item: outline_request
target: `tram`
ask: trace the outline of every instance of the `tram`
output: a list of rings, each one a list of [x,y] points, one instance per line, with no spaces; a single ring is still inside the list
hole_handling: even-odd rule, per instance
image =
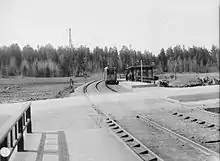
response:
[[[119,83],[119,81],[117,79],[117,71],[115,67],[105,67],[104,70],[104,80],[106,84],[111,84],[118,85]]]

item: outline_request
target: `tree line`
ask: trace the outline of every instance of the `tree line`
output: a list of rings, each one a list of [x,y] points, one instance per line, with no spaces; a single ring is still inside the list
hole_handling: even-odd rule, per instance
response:
[[[219,71],[219,49],[217,46],[213,45],[210,51],[203,47],[197,47],[195,46],[186,48],[180,46],[170,47],[166,49],[162,48],[160,52],[156,55],[151,52],[147,51],[142,52],[130,49],[126,46],[122,46],[119,50],[115,47],[105,47],[103,48],[97,47],[91,50],[85,46],[81,46],[77,48],[70,48],[66,46],[61,46],[56,49],[50,44],[43,46],[38,46],[37,50],[28,45],[25,46],[21,49],[18,44],[11,44],[13,45],[0,47],[0,76],[4,77],[11,76],[18,76],[18,75],[34,77],[62,77],[74,75],[79,76],[88,73],[102,72],[107,65],[111,66],[115,66],[120,73],[123,73],[128,66],[135,65],[140,65],[141,59],[144,65],[154,65],[161,72],[215,72]]]

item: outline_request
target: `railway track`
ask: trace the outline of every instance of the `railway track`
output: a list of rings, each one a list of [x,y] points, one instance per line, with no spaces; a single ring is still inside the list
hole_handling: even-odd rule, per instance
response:
[[[201,145],[196,143],[191,140],[184,137],[150,120],[145,116],[137,112],[137,118],[127,120],[127,123],[123,123],[123,121],[119,120],[114,120],[109,116],[102,111],[98,106],[92,104],[92,106],[99,114],[104,116],[104,119],[110,130],[112,132],[126,144],[132,150],[143,160],[169,160],[167,161],[176,160],[199,160],[203,161],[210,157],[219,158],[219,154]],[[98,81],[95,86],[97,92],[100,93],[99,84],[103,81]],[[141,125],[140,121],[147,124]],[[114,90],[108,89],[114,92]],[[180,157],[177,156],[180,155]]]
[[[200,125],[204,128],[212,128],[214,130],[218,131],[220,130],[220,126],[214,123],[212,123],[208,121],[197,118],[194,117],[189,115],[190,114],[186,114],[176,111],[168,111],[170,112],[172,116],[177,117],[184,120],[188,120],[193,123],[196,123]]]
[[[104,81],[101,81],[96,84],[96,89],[98,89],[98,91],[102,93],[103,88],[102,90],[99,90],[99,86],[98,88],[99,85],[105,87],[105,92],[114,92],[115,94],[122,93],[131,92],[131,90],[125,88],[125,87],[118,85],[109,85],[104,83]]]
[[[95,86],[97,92],[100,93],[101,91],[98,86],[101,85],[102,81],[104,84],[104,81],[102,80],[100,81],[98,81]],[[105,87],[107,87],[107,89],[113,92],[118,93],[118,91],[110,87],[106,84],[105,83]]]
[[[195,149],[208,156],[212,156],[216,158],[216,159],[219,158],[219,154],[214,151],[212,151],[212,150],[205,147],[189,139],[181,135],[176,133],[165,127],[164,127],[148,118],[146,116],[139,113],[137,114],[137,118],[138,118],[151,126],[152,126],[169,135],[180,140],[185,144],[187,144],[191,146]]]
[[[103,80],[99,81],[95,84],[95,88],[98,93],[100,93],[100,91],[98,87],[98,86],[102,81]]]
[[[178,118],[176,119],[181,119],[183,121],[187,121],[192,124],[198,124],[200,128],[204,128],[212,132],[217,132],[217,134],[220,130],[220,126],[218,124],[212,123],[206,120],[204,120],[191,116],[188,114],[180,113],[182,112],[171,110],[173,111],[169,111],[172,118],[172,116]],[[219,143],[220,141],[219,136],[217,139],[215,135],[215,137],[206,141],[202,141],[202,139],[199,139],[195,140],[195,137],[191,137],[194,139],[189,139],[193,143],[200,145],[206,149],[208,150],[210,149],[211,154],[213,151],[213,155],[218,156],[219,158],[219,154],[215,152],[220,150],[216,147],[216,143]],[[111,89],[111,88],[106,85],[108,88],[114,92],[116,92],[115,91]],[[184,137],[187,139],[187,137],[183,136]],[[139,116],[140,114],[136,115]],[[183,133],[181,132],[180,132],[181,134]],[[178,136],[177,132],[176,133]],[[194,136],[196,135],[195,133]],[[166,129],[168,129],[167,127]],[[212,135],[211,133],[210,135]],[[198,140],[200,141],[197,141]]]
[[[157,113],[156,112],[152,113],[147,116],[150,120],[154,120],[157,123],[173,131],[174,132],[179,134],[213,151],[218,152],[219,152],[220,141],[219,134],[219,125],[213,122],[214,121],[210,121],[206,118],[205,120],[203,117],[198,117],[194,114],[192,115],[191,113],[185,112],[181,112],[177,110],[167,110],[169,111],[165,111]]]
[[[106,87],[110,90],[117,93],[119,92],[114,89],[110,87],[106,84]]]
[[[109,116],[102,111],[97,105],[93,104],[91,100],[89,98],[87,91],[87,87],[91,84],[97,82],[95,81],[89,83],[84,86],[83,91],[90,102],[91,103],[94,110],[98,112],[97,113],[101,115],[105,118],[105,122],[107,125],[109,130],[116,135],[119,139],[123,141],[125,145],[127,145],[138,157],[144,161],[165,161],[148,148],[132,135],[118,124],[118,123]],[[97,90],[98,90],[97,85],[103,81],[98,81],[96,85]]]
[[[159,124],[163,125],[176,132],[182,134],[186,137],[212,150],[216,152],[219,152],[220,142],[219,133],[220,129],[219,122],[219,114],[207,111],[203,108],[207,107],[205,108],[219,107],[219,101],[211,104],[205,105],[206,104],[200,105],[189,105],[183,104],[183,103],[176,100],[170,99],[164,99],[164,100],[172,103],[176,103],[181,105],[181,109],[176,108],[178,109],[167,110],[166,115],[169,117],[163,117],[163,121],[159,116],[158,120],[156,115],[155,115],[153,116],[155,120],[155,116],[156,116],[156,119]],[[174,125],[176,124],[180,124],[185,126],[186,127],[193,127],[191,128],[195,130],[188,131],[190,130],[186,130],[181,127],[177,126]],[[175,121],[172,122],[168,121],[171,119]],[[193,109],[190,107],[194,107]]]

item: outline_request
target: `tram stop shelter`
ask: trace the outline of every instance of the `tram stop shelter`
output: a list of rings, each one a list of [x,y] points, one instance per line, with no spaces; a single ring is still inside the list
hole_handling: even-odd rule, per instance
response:
[[[141,81],[141,66],[131,66],[126,69],[126,80],[135,81]],[[154,71],[153,73],[154,66],[152,65],[144,65],[143,64],[142,69],[143,82],[146,82],[151,83],[151,81],[154,81],[155,84],[156,77],[154,77]]]

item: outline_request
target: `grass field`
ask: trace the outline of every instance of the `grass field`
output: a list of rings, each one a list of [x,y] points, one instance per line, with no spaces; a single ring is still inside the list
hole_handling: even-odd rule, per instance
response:
[[[19,77],[12,77],[10,78],[0,78],[0,103],[13,102],[20,102],[24,101],[37,100],[53,98],[58,98],[68,96],[71,90],[69,86],[70,77],[66,77],[43,78],[23,77],[25,78]],[[177,78],[176,80],[170,79],[171,84],[184,84],[195,78],[197,76],[211,76],[220,78],[219,77],[219,73],[205,73],[201,74],[191,73],[177,73]],[[102,74],[98,73],[99,74],[95,74],[90,77],[85,79],[84,77],[73,77],[74,83],[75,88],[81,85],[86,82],[97,79],[100,79]],[[195,99],[203,99],[203,96],[196,96],[199,97]],[[181,99],[185,99],[187,100],[189,98],[178,98]],[[210,96],[213,97],[217,97],[215,96]],[[165,75],[169,75],[169,73],[167,74]],[[191,96],[186,96],[189,97]]]
[[[69,84],[70,80],[70,77],[56,77],[50,78],[52,77],[44,78],[27,77],[21,78],[23,77],[15,77],[13,78],[1,78],[0,81],[0,85],[13,85],[30,84],[30,85],[37,84],[45,84],[43,85],[48,84]],[[80,77],[76,77],[75,79],[74,77],[74,82],[79,83],[85,80],[84,78]]]
[[[23,77],[12,77],[10,78],[0,78],[0,103],[8,103],[28,101],[35,100],[40,100],[56,98],[64,97],[69,96],[70,92],[72,91],[69,84],[70,83],[70,79],[69,77],[65,77],[43,78]],[[76,88],[86,82],[96,79],[100,79],[100,74],[97,74],[85,79],[84,77],[73,77],[74,83],[74,87]]]

